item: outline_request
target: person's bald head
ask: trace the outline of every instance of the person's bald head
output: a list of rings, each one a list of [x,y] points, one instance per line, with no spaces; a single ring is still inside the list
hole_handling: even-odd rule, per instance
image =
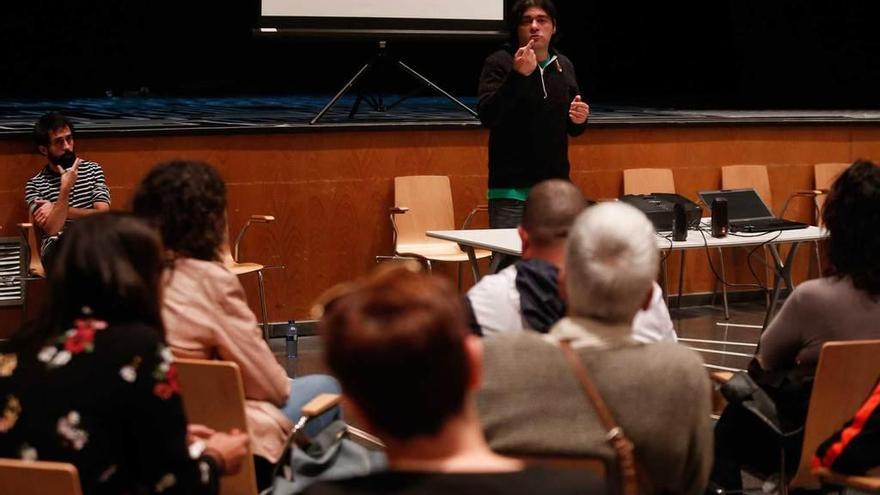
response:
[[[586,199],[582,193],[575,185],[568,181],[556,179],[550,179],[542,182],[531,188],[525,204],[521,226],[526,231],[530,243],[536,247],[544,248],[556,245],[562,245],[568,236],[569,231],[577,216],[592,202]]]

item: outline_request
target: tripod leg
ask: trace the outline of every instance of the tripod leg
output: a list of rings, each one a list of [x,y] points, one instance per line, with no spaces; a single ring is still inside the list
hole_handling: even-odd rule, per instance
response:
[[[342,88],[321,110],[310,122],[310,125],[314,125],[355,85],[374,64],[375,60],[372,60],[365,64]]]
[[[397,65],[407,73],[428,86],[432,89],[441,94],[463,109],[474,117],[478,117],[478,114],[472,109],[446,91],[441,88],[424,76],[410,67],[400,60],[397,60]]]
[[[362,102],[364,98],[363,94],[359,93],[356,98],[355,102],[351,109],[349,113],[349,119],[352,119],[357,112],[361,103]]]

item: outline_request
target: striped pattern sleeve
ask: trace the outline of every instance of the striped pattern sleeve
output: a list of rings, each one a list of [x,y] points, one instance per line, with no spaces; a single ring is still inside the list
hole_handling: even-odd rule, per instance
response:
[[[97,163],[89,161],[82,161],[79,166],[77,179],[70,194],[69,206],[75,208],[93,208],[96,202],[102,202],[110,204],[111,198],[101,167]],[[36,200],[40,199],[53,202],[57,201],[60,191],[60,175],[53,172],[47,166],[39,173],[28,181],[25,187],[25,199],[31,212],[36,209]]]

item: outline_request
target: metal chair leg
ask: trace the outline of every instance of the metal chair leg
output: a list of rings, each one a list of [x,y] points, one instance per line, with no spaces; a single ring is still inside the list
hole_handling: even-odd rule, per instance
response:
[[[681,309],[683,290],[683,285],[685,268],[686,252],[685,250],[680,250],[680,264],[678,292],[676,307],[677,309]]]
[[[22,325],[27,322],[27,288],[28,282],[24,280],[21,280],[22,296],[22,311],[20,324]]]
[[[262,326],[264,339],[268,342],[270,337],[268,323],[268,315],[265,295],[263,270],[259,270],[257,273],[259,295],[261,307],[262,321]]]
[[[665,300],[668,307],[671,306],[671,300],[669,295],[668,286],[668,273],[667,262],[668,254],[666,258],[661,258],[661,290],[664,301]]]
[[[728,299],[726,277],[723,255],[723,251],[719,248],[718,250],[720,263],[721,275],[722,280],[720,281],[722,288],[722,296],[724,312],[724,316],[725,320],[730,320],[729,312]]]

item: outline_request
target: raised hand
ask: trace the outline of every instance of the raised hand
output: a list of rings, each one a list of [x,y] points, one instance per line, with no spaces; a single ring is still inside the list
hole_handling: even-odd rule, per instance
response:
[[[526,45],[518,49],[514,56],[513,69],[525,76],[531,75],[537,67],[537,58],[533,48],[534,40],[530,40]]]
[[[61,176],[61,182],[60,187],[62,191],[69,192],[72,188],[77,180],[78,174],[78,168],[81,162],[81,159],[77,158],[74,163],[72,167],[64,171]]]
[[[570,105],[569,116],[571,121],[575,124],[583,124],[587,119],[590,113],[590,109],[589,105],[581,100],[581,96],[577,94]]]

